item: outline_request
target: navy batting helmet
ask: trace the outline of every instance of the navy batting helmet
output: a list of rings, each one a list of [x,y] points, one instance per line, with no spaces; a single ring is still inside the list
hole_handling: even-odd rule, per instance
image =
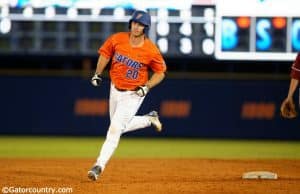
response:
[[[133,21],[141,24],[145,26],[144,31],[145,34],[147,34],[151,25],[151,17],[147,12],[140,10],[136,10],[133,14],[130,20],[129,21],[129,29],[131,29],[131,22]]]

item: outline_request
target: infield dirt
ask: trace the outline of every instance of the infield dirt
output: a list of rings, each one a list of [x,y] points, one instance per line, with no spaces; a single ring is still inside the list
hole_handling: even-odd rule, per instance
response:
[[[98,181],[94,182],[90,181],[87,177],[87,172],[95,161],[92,159],[9,159],[0,158],[0,187],[28,188],[31,187],[38,188],[47,187],[58,188],[67,187],[72,188],[72,193],[76,193],[84,194],[89,193],[122,194],[126,193],[131,194],[143,194],[147,193],[156,194],[180,194],[184,193],[227,194],[296,194],[300,193],[300,160],[226,160],[204,159],[124,159],[122,158],[112,159]],[[243,180],[241,177],[244,172],[260,170],[276,172],[279,177],[277,180]]]

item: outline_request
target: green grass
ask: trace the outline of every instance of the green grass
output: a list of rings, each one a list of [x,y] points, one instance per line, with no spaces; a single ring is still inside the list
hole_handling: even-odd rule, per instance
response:
[[[267,158],[271,159],[300,159],[300,142],[290,141],[264,141],[224,140],[190,139],[161,138],[157,139],[153,138],[134,138],[122,137],[120,144],[113,157],[128,158],[132,157],[143,158],[205,158],[228,159],[245,159],[243,158],[263,159]],[[30,137],[0,136],[0,158],[44,158],[68,158],[72,157],[85,158],[95,158],[98,154],[104,140],[103,137],[98,138],[92,137]]]

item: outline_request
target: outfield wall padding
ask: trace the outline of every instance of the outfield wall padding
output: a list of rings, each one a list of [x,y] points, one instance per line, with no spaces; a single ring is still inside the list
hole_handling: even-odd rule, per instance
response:
[[[154,109],[161,113],[161,119],[164,125],[164,131],[160,134],[156,133],[152,128],[148,128],[127,134],[127,136],[197,137],[222,138],[265,139],[300,139],[300,125],[299,118],[292,120],[281,119],[279,112],[281,102],[287,94],[289,81],[261,80],[215,80],[193,79],[171,79],[167,78],[163,83],[152,90],[146,98],[138,114],[145,114]],[[105,79],[103,84],[98,88],[93,87],[88,79],[77,77],[38,77],[2,76],[0,80],[1,94],[0,106],[1,110],[0,134],[51,135],[69,135],[82,136],[90,135],[105,136],[109,122],[108,111],[105,107],[109,94],[109,80]],[[294,96],[298,107],[298,90]]]

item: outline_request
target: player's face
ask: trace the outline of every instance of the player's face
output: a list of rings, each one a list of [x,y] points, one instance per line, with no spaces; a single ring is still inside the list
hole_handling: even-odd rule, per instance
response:
[[[145,26],[137,22],[132,21],[131,24],[131,31],[132,35],[136,36],[137,37],[141,36],[145,33],[143,31],[145,27],[143,27]]]

